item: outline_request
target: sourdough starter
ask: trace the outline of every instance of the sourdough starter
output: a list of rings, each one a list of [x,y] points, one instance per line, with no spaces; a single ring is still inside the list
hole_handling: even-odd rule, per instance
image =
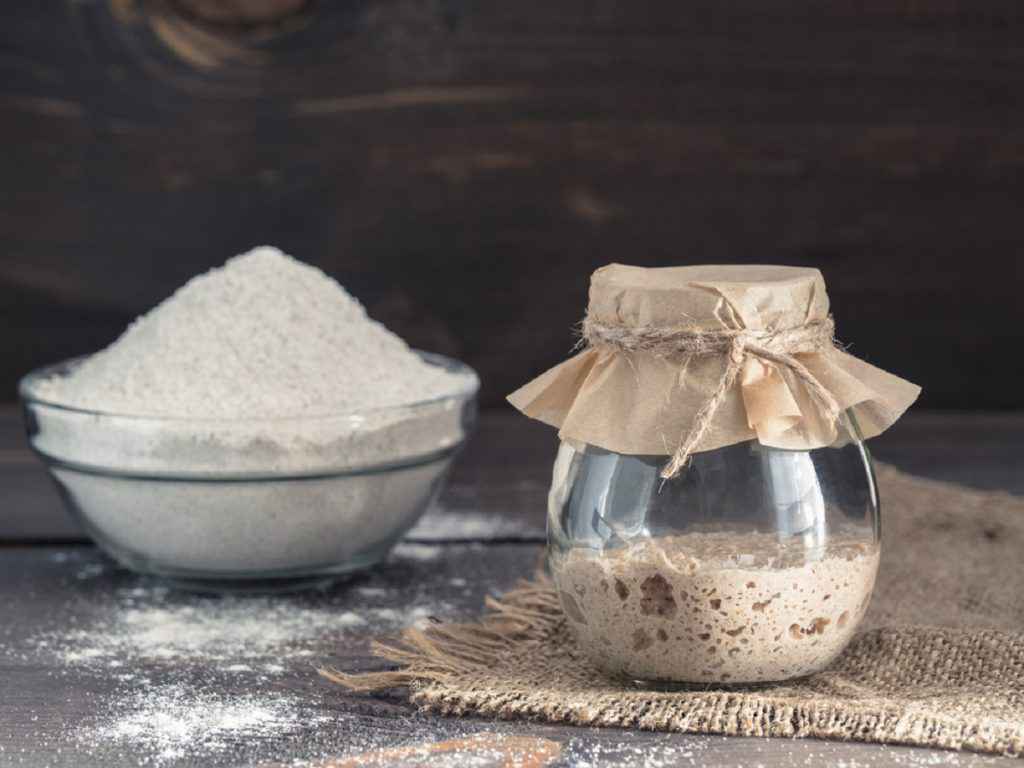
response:
[[[565,612],[582,651],[603,670],[640,679],[692,682],[744,682],[777,681],[806,675],[826,667],[845,647],[868,606],[879,561],[879,547],[851,537],[832,538],[824,550],[806,550],[795,545],[781,547],[774,535],[759,533],[696,533],[651,539],[602,552],[581,548],[553,556],[551,566]]]

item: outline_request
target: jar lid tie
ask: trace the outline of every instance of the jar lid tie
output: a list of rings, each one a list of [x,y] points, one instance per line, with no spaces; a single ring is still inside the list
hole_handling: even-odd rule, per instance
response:
[[[677,356],[689,357],[722,355],[726,358],[726,366],[713,393],[702,405],[661,474],[663,479],[670,479],[678,475],[711,426],[715,414],[735,382],[748,358],[753,357],[790,371],[805,387],[819,408],[821,417],[830,425],[838,419],[841,409],[834,396],[795,355],[827,352],[836,347],[833,317],[790,328],[772,330],[728,329],[695,329],[691,327],[652,326],[636,327],[596,322],[588,316],[582,323],[582,339],[589,346],[607,346],[625,352],[643,352],[662,357]]]

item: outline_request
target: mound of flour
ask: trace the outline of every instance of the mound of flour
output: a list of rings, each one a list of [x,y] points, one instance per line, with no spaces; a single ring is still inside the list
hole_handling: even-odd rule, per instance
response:
[[[318,269],[300,262],[271,247],[259,247],[195,278],[134,323],[112,345],[84,361],[70,375],[41,382],[38,394],[46,399],[81,408],[138,415],[207,418],[319,416],[398,405],[441,396],[464,387],[464,379],[424,362],[396,335],[368,317],[362,305],[338,283]]]

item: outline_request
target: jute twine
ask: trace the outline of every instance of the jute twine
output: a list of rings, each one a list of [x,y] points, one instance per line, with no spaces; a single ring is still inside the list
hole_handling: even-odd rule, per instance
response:
[[[1024,568],[1018,567],[1024,547],[1024,499],[917,478],[880,465],[877,475],[886,509],[881,567],[871,608],[854,642],[829,669],[810,677],[779,684],[721,687],[703,685],[681,690],[652,690],[601,675],[576,648],[555,591],[543,578],[525,583],[496,600],[487,600],[489,611],[479,622],[407,630],[398,641],[374,643],[374,653],[399,668],[360,676],[325,670],[326,677],[360,692],[408,685],[413,702],[435,713],[573,724],[753,736],[809,737],[918,745],[1012,755],[1024,754]]]
[[[794,355],[824,352],[835,348],[834,322],[831,317],[792,328],[764,331],[742,329],[696,330],[691,328],[654,326],[638,327],[601,323],[587,316],[582,324],[582,339],[591,347],[604,346],[630,353],[644,352],[663,357],[681,357],[684,370],[687,358],[724,355],[727,363],[715,390],[695,415],[691,425],[660,474],[665,480],[675,477],[687,463],[689,458],[711,427],[715,414],[740,374],[747,359],[752,357],[788,370],[802,383],[818,407],[821,418],[826,424],[834,424],[842,410],[831,393]]]

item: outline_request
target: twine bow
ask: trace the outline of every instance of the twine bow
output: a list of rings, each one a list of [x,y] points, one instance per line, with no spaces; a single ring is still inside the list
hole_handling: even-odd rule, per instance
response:
[[[687,358],[700,356],[723,355],[728,361],[714,392],[696,413],[692,424],[661,473],[661,478],[670,479],[678,475],[710,428],[715,414],[739,375],[747,359],[752,357],[788,370],[802,383],[819,408],[822,418],[831,425],[838,419],[841,409],[834,396],[794,355],[804,353],[820,352],[835,348],[834,323],[831,317],[792,328],[768,331],[742,329],[700,330],[653,326],[633,327],[600,323],[588,317],[583,321],[582,338],[591,346],[606,345],[628,352],[646,352],[662,357],[681,355]]]

